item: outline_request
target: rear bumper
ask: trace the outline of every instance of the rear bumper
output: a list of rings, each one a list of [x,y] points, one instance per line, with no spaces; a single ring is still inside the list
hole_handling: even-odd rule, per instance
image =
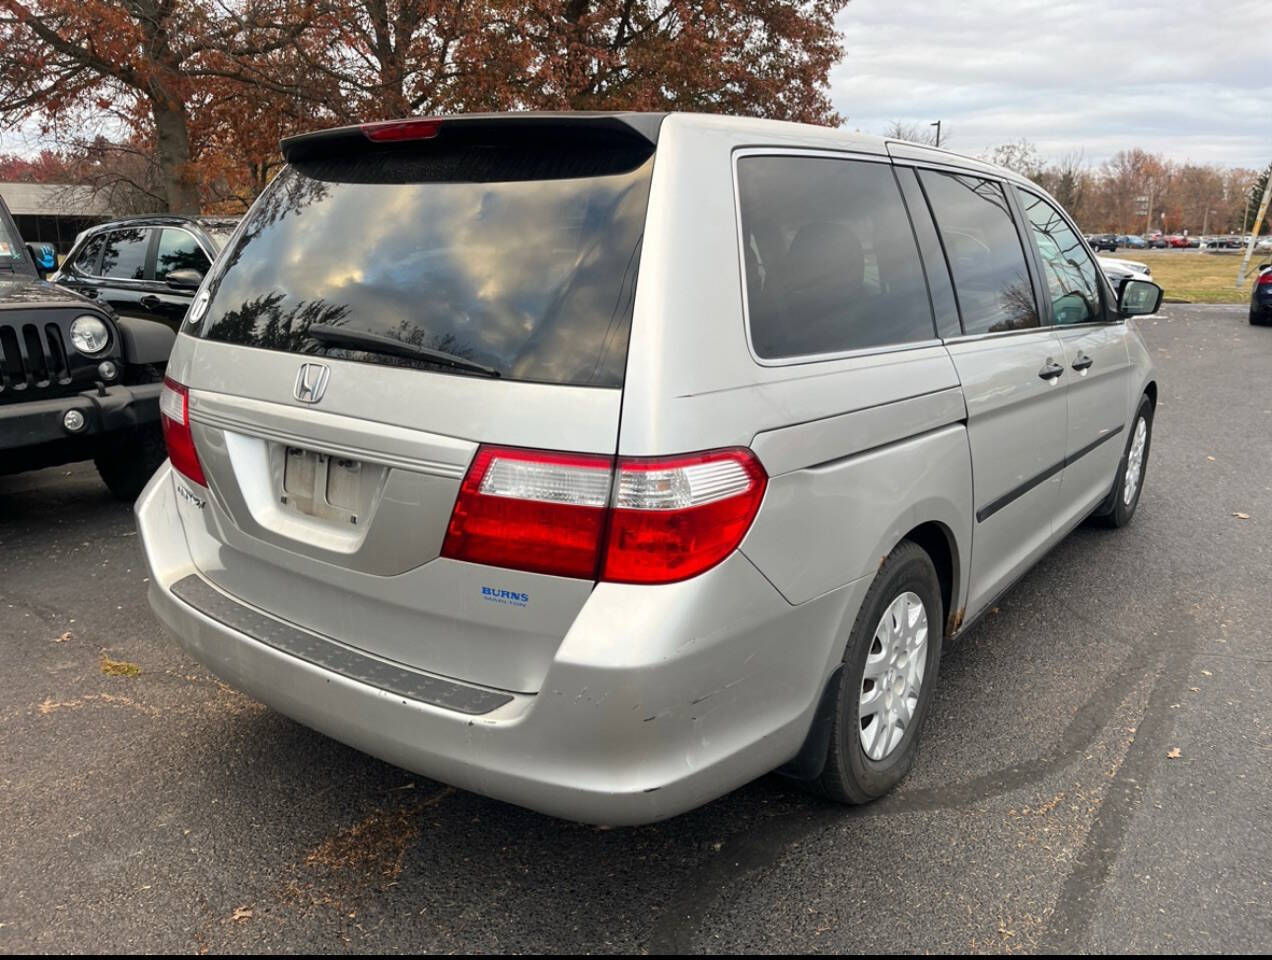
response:
[[[88,391],[65,397],[13,402],[0,406],[0,450],[20,449],[72,438],[92,437],[132,428],[158,419],[158,397],[163,384],[155,383],[128,386],[120,384],[105,388],[102,392]],[[84,417],[84,428],[73,433],[64,426],[64,416],[74,409]]]
[[[495,705],[481,713],[440,706],[403,694],[400,665],[384,664],[398,679],[377,686],[365,668],[346,669],[344,660],[305,656],[302,641],[278,642],[265,620],[290,637],[296,628],[240,604],[246,616],[237,630],[225,604],[239,604],[204,581],[195,592],[175,586],[198,574],[185,541],[171,467],[163,466],[137,501],[138,524],[151,572],[150,603],[186,650],[229,684],[318,731],[399,766],[450,784],[567,819],[614,825],[652,822],[689,810],[781,765],[797,754],[807,733],[825,680],[837,662],[845,620],[849,625],[868,585],[867,578],[796,607],[789,605],[740,553],[693,581],[656,588],[603,584],[595,590],[563,640],[538,694],[514,694],[467,685],[474,698],[451,703]],[[455,682],[414,671],[428,689]],[[269,644],[244,632],[275,637]],[[313,643],[331,643],[310,633]]]

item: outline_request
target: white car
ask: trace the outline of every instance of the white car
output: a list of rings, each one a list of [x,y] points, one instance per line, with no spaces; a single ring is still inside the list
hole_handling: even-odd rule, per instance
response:
[[[1117,258],[1103,257],[1096,257],[1097,261],[1116,292],[1121,281],[1125,279],[1151,280],[1151,270],[1148,265],[1140,262]]]

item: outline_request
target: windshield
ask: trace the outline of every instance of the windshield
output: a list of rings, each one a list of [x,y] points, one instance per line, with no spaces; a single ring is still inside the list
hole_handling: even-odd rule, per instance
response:
[[[1,201],[0,204],[0,265],[10,270],[27,268],[28,264],[23,243]]]
[[[212,286],[204,337],[243,345],[473,375],[470,371],[354,347],[347,341],[307,336],[311,324],[389,337],[493,369],[506,379],[611,387],[622,385],[638,257],[653,160],[651,154],[631,170],[536,180],[512,157],[507,173],[468,183],[428,165],[381,167],[373,161],[282,171],[261,199]]]
[[[213,242],[216,251],[220,251],[226,245],[233,233],[234,225],[228,226],[218,226],[205,228],[205,232]]]

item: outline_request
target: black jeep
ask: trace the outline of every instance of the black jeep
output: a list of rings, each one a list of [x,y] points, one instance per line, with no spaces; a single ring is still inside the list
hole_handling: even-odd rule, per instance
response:
[[[42,279],[32,252],[22,243],[4,202],[0,197],[0,475],[91,459],[111,492],[123,499],[133,499],[166,456],[157,407],[163,372],[176,334],[160,322],[116,316],[112,309]]]

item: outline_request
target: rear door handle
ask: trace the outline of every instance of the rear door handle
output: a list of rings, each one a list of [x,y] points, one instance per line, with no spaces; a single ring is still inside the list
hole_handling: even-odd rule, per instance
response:
[[[161,305],[162,301],[157,296],[151,295],[141,297],[139,302],[142,307],[148,310],[153,311],[157,310]]]
[[[1063,365],[1056,363],[1050,356],[1039,371],[1038,376],[1045,380],[1053,381],[1059,378],[1064,371]]]
[[[1079,371],[1087,369],[1092,366],[1094,362],[1092,358],[1083,353],[1079,354],[1072,364],[1072,368]]]

